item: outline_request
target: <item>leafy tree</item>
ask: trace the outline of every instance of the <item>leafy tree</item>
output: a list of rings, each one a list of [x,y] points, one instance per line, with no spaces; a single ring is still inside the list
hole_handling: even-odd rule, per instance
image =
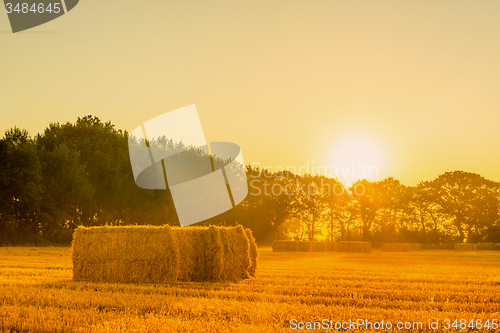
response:
[[[357,213],[353,205],[352,197],[348,192],[344,185],[335,178],[322,177],[327,192],[324,197],[325,203],[325,224],[327,231],[327,236],[329,241],[334,241],[337,237],[340,232],[340,240],[350,240],[350,229],[357,215]]]
[[[284,233],[282,226],[292,213],[292,206],[293,195],[287,195],[284,190],[287,189],[289,194],[293,194],[293,184],[297,176],[290,172],[280,172],[272,173],[265,169],[254,168],[247,165],[247,178],[249,189],[249,193],[244,201],[235,208],[233,217],[244,226],[252,229],[257,240],[268,242],[274,239],[281,239],[285,237],[286,230]]]
[[[363,179],[353,183],[349,190],[352,193],[362,225],[362,233],[364,241],[371,241],[371,231],[372,227],[376,221],[377,215],[380,208],[380,202],[379,187],[377,183]]]
[[[297,184],[297,188],[292,203],[292,216],[302,221],[306,225],[308,233],[308,238],[310,241],[314,241],[317,234],[321,234],[319,227],[321,227],[324,221],[325,217],[324,213],[327,208],[327,202],[326,198],[328,197],[327,189],[323,186],[325,177],[317,175],[312,175],[306,174],[301,177]]]
[[[432,187],[433,191],[432,195],[435,202],[440,205],[440,211],[452,218],[453,224],[458,233],[458,240],[462,242],[467,240],[474,235],[476,241],[488,238],[488,232],[493,226],[497,225],[499,218],[499,184],[495,182],[488,180],[477,174],[461,171],[447,172],[434,180]]]
[[[39,155],[41,160],[42,172],[43,176],[41,182],[43,189],[39,220],[43,234],[48,241],[55,243],[59,243],[70,242],[72,238],[72,230],[79,222],[78,215],[78,208],[84,206],[85,202],[90,201],[93,195],[91,186],[86,176],[85,167],[80,161],[80,156],[78,152],[71,149],[64,143],[54,147],[52,151],[47,150],[43,146],[39,148]]]
[[[86,116],[77,120],[75,124],[67,123],[62,125],[57,123],[50,125],[43,134],[37,137],[38,145],[47,151],[52,152],[60,145],[65,145],[79,156],[80,164],[84,166],[87,186],[86,192],[91,194],[84,197],[75,208],[74,224],[80,224],[89,226],[96,225],[153,224],[179,224],[169,190],[149,190],[140,188],[135,184],[131,168],[128,149],[128,133],[116,129],[110,122],[102,123],[98,117]]]
[[[40,240],[40,231],[37,216],[40,206],[42,187],[40,183],[42,175],[40,163],[34,143],[26,130],[14,128],[7,131],[0,141],[0,183],[0,243],[16,244],[22,241],[36,243]]]
[[[399,230],[405,223],[408,220],[405,209],[411,199],[412,192],[398,180],[392,177],[390,177],[377,182],[377,189],[379,196],[379,207],[377,220],[381,233],[381,242],[392,242],[397,240],[396,238]]]
[[[434,196],[436,192],[435,183],[429,181],[425,181],[420,183],[415,187],[411,188],[412,196],[410,201],[406,207],[407,214],[411,217],[409,223],[414,223],[419,226],[416,229],[420,231],[420,235],[414,240],[422,243],[432,243],[436,244],[454,241],[446,234],[445,229],[449,222],[449,217],[445,214],[443,214],[441,206],[436,201]]]
[[[272,172],[246,166],[249,191],[247,198],[233,209],[205,221],[199,224],[235,225],[239,223],[252,229],[257,240],[261,242],[290,238],[293,233],[296,238],[314,240],[325,225],[329,240],[341,239],[345,240],[356,239],[361,234],[365,241],[411,241],[439,243],[457,241],[477,242],[481,241],[500,242],[500,184],[486,179],[479,175],[462,171],[448,172],[431,181],[420,182],[416,187],[407,187],[398,180],[390,177],[378,182],[359,180],[347,189],[336,179],[318,175],[296,175],[288,171]],[[164,224],[179,225],[170,190],[150,190],[141,188],[135,183],[130,162],[128,133],[117,129],[109,122],[103,123],[98,117],[86,116],[73,123],[53,123],[33,140],[27,131],[16,128],[8,130],[0,141],[0,244],[36,243],[46,241],[53,243],[68,242],[76,226],[144,224]],[[205,152],[162,137],[149,142],[151,149],[167,150],[187,166],[178,171],[179,179],[188,180],[202,174],[200,157],[206,159]],[[213,165],[217,168],[230,162],[213,157]]]

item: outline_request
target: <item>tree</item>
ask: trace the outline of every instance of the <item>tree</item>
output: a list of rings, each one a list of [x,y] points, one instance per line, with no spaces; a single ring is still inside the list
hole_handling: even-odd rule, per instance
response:
[[[411,222],[412,222],[419,226],[417,228],[420,232],[420,237],[416,239],[418,241],[422,243],[432,243],[436,244],[448,242],[452,242],[452,240],[445,231],[449,218],[446,214],[443,214],[442,209],[435,199],[436,188],[435,187],[435,183],[428,181],[419,182],[416,187],[410,188],[412,195],[411,199],[407,206],[406,205],[407,215],[411,215]]]
[[[363,241],[371,241],[371,230],[373,225],[376,220],[378,212],[380,208],[380,204],[379,187],[377,183],[363,179],[353,183],[349,189],[352,194],[362,225]]]
[[[377,189],[379,196],[379,206],[377,222],[380,228],[382,242],[393,242],[395,241],[401,226],[408,227],[403,223],[408,220],[405,209],[408,205],[411,198],[411,191],[398,180],[392,177],[385,178],[377,183]]]
[[[43,194],[41,199],[39,221],[44,238],[53,243],[66,243],[71,241],[73,229],[79,224],[78,211],[86,202],[90,201],[93,195],[92,188],[86,176],[85,165],[81,164],[80,160],[80,156],[78,152],[71,149],[64,143],[54,147],[52,151],[47,150],[44,146],[40,146],[38,151],[41,162]]]
[[[334,241],[340,232],[340,240],[349,240],[350,227],[357,215],[353,205],[352,206],[353,201],[344,185],[334,178],[329,178],[325,177],[321,179],[324,181],[325,189],[327,192],[324,198],[326,205],[325,218],[326,222],[327,236],[329,241]]]
[[[274,239],[284,239],[286,232],[281,226],[290,218],[292,211],[292,204],[293,196],[284,192],[286,188],[291,192],[290,188],[293,184],[297,176],[290,172],[278,172],[272,173],[265,169],[261,169],[247,166],[247,178],[249,189],[249,193],[245,200],[228,213],[229,215],[232,210],[233,218],[246,227],[252,229],[255,238],[260,241],[268,242]]]
[[[40,239],[37,215],[39,211],[42,192],[41,179],[42,177],[40,163],[34,143],[26,130],[14,128],[7,131],[0,142],[0,184],[0,243],[9,243],[14,244],[22,241],[37,243]]]
[[[149,190],[138,187],[135,183],[130,162],[128,148],[128,133],[117,129],[109,122],[103,123],[99,118],[92,116],[86,116],[77,120],[74,124],[68,122],[64,124],[53,123],[36,139],[40,151],[55,152],[58,146],[64,145],[72,152],[78,155],[80,165],[84,166],[85,181],[88,186],[87,191],[91,195],[85,195],[74,208],[73,224],[90,226],[99,225],[154,224],[165,224],[178,225],[178,221],[171,195],[169,190]],[[53,169],[54,177],[63,169]],[[77,168],[72,169],[78,174]]]
[[[440,211],[445,214],[451,217],[458,234],[458,241],[463,242],[474,237],[474,242],[488,238],[488,230],[497,224],[499,220],[499,196],[500,184],[486,179],[477,174],[461,171],[447,172],[434,180],[432,185],[434,201],[440,205]]]
[[[293,197],[292,208],[292,215],[303,222],[307,228],[309,241],[314,241],[317,234],[321,234],[320,226],[322,226],[325,216],[324,214],[327,208],[327,200],[328,194],[324,182],[325,177],[323,176],[305,174],[297,180],[296,191]]]

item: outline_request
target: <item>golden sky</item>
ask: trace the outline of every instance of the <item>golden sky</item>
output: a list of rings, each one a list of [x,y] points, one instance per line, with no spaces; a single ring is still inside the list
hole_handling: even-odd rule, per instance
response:
[[[196,103],[207,141],[231,141],[240,145],[246,163],[259,162],[261,166],[334,166],[337,151],[363,141],[361,154],[373,148],[379,164],[379,179],[392,175],[409,185],[434,178],[445,171],[462,170],[479,173],[490,179],[500,181],[500,1],[429,1],[285,0],[247,1],[179,1],[81,0],[77,7],[58,19],[25,32],[11,34],[6,13],[0,13],[0,132],[16,125],[34,133],[40,132],[51,122],[75,121],[78,116],[92,114],[130,131],[145,121],[165,112]]]

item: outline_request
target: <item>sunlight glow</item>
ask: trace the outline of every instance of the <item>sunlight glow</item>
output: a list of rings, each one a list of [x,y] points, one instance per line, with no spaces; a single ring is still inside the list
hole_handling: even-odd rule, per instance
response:
[[[382,153],[378,147],[373,141],[362,138],[352,138],[343,141],[338,144],[333,151],[331,169],[337,170],[337,178],[346,185],[349,185],[359,179],[378,180],[383,161]]]

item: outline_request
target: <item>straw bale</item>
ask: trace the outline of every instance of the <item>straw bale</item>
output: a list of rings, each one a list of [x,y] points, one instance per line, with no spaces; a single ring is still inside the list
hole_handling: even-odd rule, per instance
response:
[[[330,251],[335,252],[337,251],[337,243],[335,242],[326,242],[326,251]]]
[[[371,243],[367,242],[346,241],[342,241],[337,243],[337,252],[351,252],[370,253],[371,251]]]
[[[408,244],[410,245],[410,251],[421,251],[422,249],[422,248],[421,244],[413,243]]]
[[[473,251],[477,250],[477,244],[471,243],[461,243],[457,244],[454,244],[454,249],[458,251]]]
[[[253,236],[248,239],[248,231],[244,231],[241,226],[224,228],[220,227],[195,227],[173,228],[169,226],[133,226],[129,227],[96,227],[90,228],[80,227],[75,230],[72,248],[73,270],[73,279],[98,282],[121,282],[164,283],[176,281],[206,281],[237,280],[255,275],[257,250]]]
[[[285,240],[281,240],[279,241],[274,241],[272,245],[273,251],[274,252],[283,252],[298,251],[302,251],[302,242],[296,241]]]
[[[401,252],[401,244],[397,243],[383,243],[381,247],[381,250],[384,252]]]
[[[251,230],[251,229],[246,228],[245,231],[247,237],[249,241],[250,248],[251,266],[249,269],[249,272],[250,276],[255,277],[256,273],[258,252],[256,243]]]
[[[421,249],[421,244],[407,243],[383,243],[381,248],[383,252],[401,252],[420,251]]]

